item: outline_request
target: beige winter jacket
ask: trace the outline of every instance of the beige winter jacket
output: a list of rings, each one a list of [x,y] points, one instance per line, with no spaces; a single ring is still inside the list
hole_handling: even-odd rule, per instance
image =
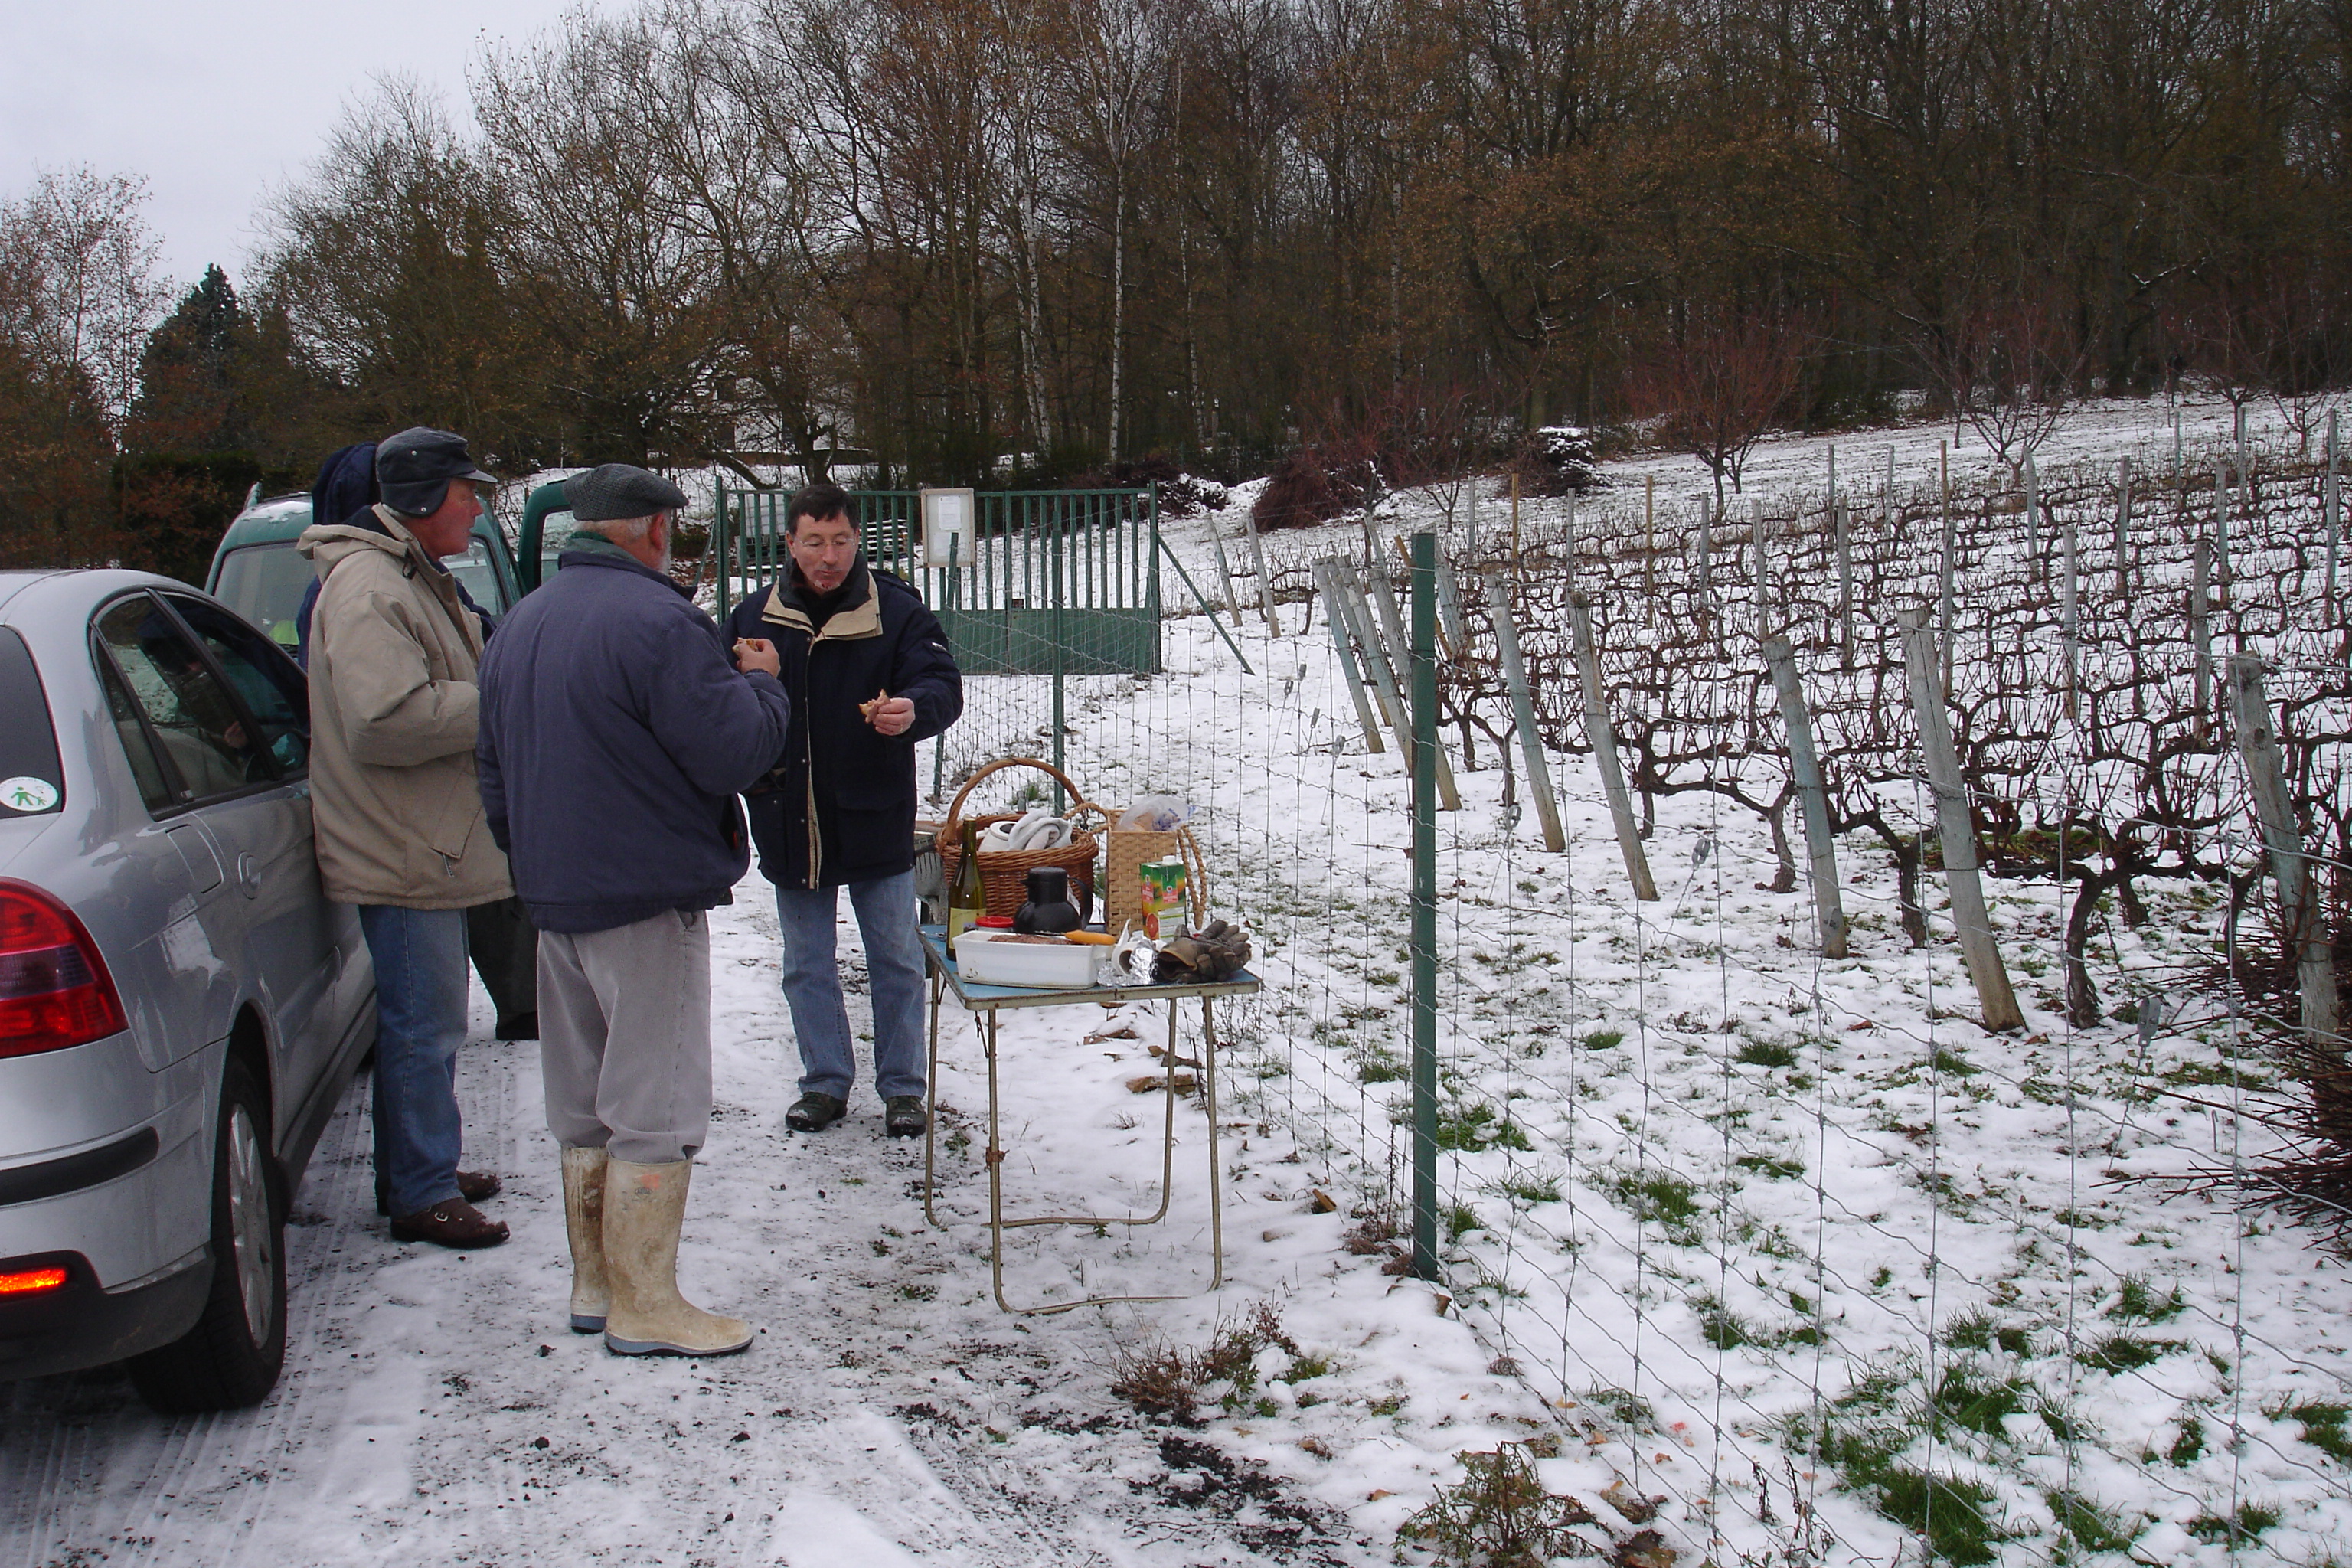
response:
[[[323,581],[311,622],[309,666],[312,737],[310,765],[318,859],[327,896],[335,901],[432,909],[465,908],[509,896],[509,865],[487,829],[475,771],[480,626],[460,601],[454,580],[434,563],[397,514],[379,505],[373,513],[388,532],[341,524],[310,526],[297,542]]]

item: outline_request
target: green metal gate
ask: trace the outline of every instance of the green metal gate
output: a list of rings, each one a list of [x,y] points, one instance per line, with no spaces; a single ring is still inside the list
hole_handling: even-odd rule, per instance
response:
[[[1158,559],[1160,550],[1154,490],[1131,489],[980,492],[972,495],[971,559],[925,560],[921,548],[921,491],[851,491],[866,558],[913,584],[941,622],[964,674],[1159,674],[1162,669]],[[784,531],[788,493],[731,488],[719,483],[713,534],[721,619],[736,599],[761,589],[790,568]]]

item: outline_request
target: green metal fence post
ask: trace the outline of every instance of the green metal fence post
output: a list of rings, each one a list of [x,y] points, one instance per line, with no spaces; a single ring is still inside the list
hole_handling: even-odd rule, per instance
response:
[[[718,611],[717,619],[723,625],[729,616],[730,606],[730,587],[728,567],[727,489],[724,478],[714,479],[715,501],[711,535],[706,548],[715,552],[714,558],[718,574],[717,602]]]
[[[1437,1279],[1436,1081],[1435,847],[1436,771],[1435,542],[1433,533],[1418,531],[1412,541],[1412,628],[1411,632],[1412,856],[1410,939],[1412,981],[1412,1094],[1413,1115],[1413,1268],[1419,1279]]]
[[[1051,552],[1049,563],[1053,637],[1053,758],[1056,772],[1065,772],[1066,629],[1064,586],[1064,560],[1069,542],[1069,502],[1053,506],[1054,519],[1048,544]],[[1055,790],[1056,813],[1068,809],[1065,792],[1058,779]]]

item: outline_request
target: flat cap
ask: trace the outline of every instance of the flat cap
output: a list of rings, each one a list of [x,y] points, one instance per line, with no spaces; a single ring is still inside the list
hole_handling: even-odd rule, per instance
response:
[[[565,497],[574,519],[582,522],[630,520],[646,517],[657,511],[677,512],[688,503],[687,494],[671,482],[642,468],[618,463],[604,465],[587,472],[574,475],[564,481]]]
[[[421,426],[404,430],[377,444],[374,460],[379,489],[384,502],[398,511],[421,517],[438,510],[451,480],[465,479],[476,483],[497,483],[496,477],[479,469],[469,455],[465,437]]]

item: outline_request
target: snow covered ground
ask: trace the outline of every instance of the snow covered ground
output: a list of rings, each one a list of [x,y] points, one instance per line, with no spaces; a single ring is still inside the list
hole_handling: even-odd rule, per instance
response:
[[[1367,752],[1325,627],[1286,603],[1283,637],[1238,630],[1248,675],[1201,615],[1166,623],[1167,675],[1072,681],[1067,765],[1089,795],[1113,805],[1161,789],[1196,801],[1215,908],[1255,927],[1265,994],[1219,1009],[1226,1286],[1209,1296],[1204,1107],[1181,1100],[1172,1207],[1160,1226],[1015,1231],[1003,1282],[1015,1302],[1181,1292],[1182,1299],[1016,1319],[996,1310],[987,1258],[983,1061],[971,1020],[943,1017],[939,1217],[924,1223],[920,1147],[882,1141],[872,1100],[823,1136],[780,1132],[793,1071],[769,909],[755,876],[715,921],[719,1117],[688,1215],[688,1290],[765,1329],[746,1356],[710,1363],[624,1363],[563,1330],[563,1233],[531,1052],[489,1042],[486,1004],[463,1062],[471,1160],[509,1172],[509,1246],[471,1257],[394,1247],[370,1210],[363,1095],[355,1089],[297,1201],[289,1376],[259,1412],[167,1422],[103,1373],[0,1390],[0,1566],[109,1563],[1212,1563],[1394,1561],[1399,1527],[1464,1471],[1454,1456],[1525,1440],[1545,1486],[1576,1500],[1580,1541],[1621,1564],[1918,1561],[1924,1539],[1952,1561],[2352,1561],[2347,1265],[2306,1231],[2238,1211],[2209,1176],[2279,1147],[2242,1109],[2294,1098],[2245,1026],[2185,985],[2221,939],[2218,900],[2150,889],[2151,920],[2094,946],[2102,995],[2189,997],[2150,1037],[2122,1022],[2070,1029],[2056,994],[2061,894],[2048,884],[1994,882],[1994,912],[2031,1023],[2023,1038],[1984,1035],[1955,952],[1903,942],[1885,855],[1844,845],[1855,956],[1816,959],[1806,892],[1766,892],[1774,865],[1761,822],[1704,795],[1662,800],[1649,851],[1664,900],[1633,904],[1588,761],[1554,754],[1570,848],[1546,854],[1488,752],[1439,825],[1445,1280],[1435,1288],[1381,1271],[1404,1161],[1406,787],[1396,751]],[[1159,1097],[1129,1087],[1163,1072],[1164,1013],[1080,1007],[1005,1015],[1002,1067],[1008,1210],[1146,1213],[1157,1203]],[[1199,1426],[1145,1417],[1111,1384],[1155,1346],[1201,1351],[1265,1304],[1289,1343],[1199,1389]],[[977,680],[944,769],[1053,745],[1043,680]],[[2168,409],[2118,402],[2077,411],[2044,447],[2044,462],[2171,462]],[[1931,474],[1947,426],[1841,437],[1841,481],[1873,489],[1892,446],[1905,483]],[[1748,493],[1820,491],[1828,440],[1780,438],[1757,449]],[[1608,465],[1618,506],[1705,488],[1695,463],[1663,457]],[[1278,570],[1361,543],[1346,526],[1273,539]],[[2228,434],[2226,406],[2184,411],[2192,465]],[[1214,570],[1204,521],[1167,527],[1197,581]],[[971,804],[993,810],[1020,778],[1004,774]],[[1197,1011],[1178,1055],[1200,1057]]]

